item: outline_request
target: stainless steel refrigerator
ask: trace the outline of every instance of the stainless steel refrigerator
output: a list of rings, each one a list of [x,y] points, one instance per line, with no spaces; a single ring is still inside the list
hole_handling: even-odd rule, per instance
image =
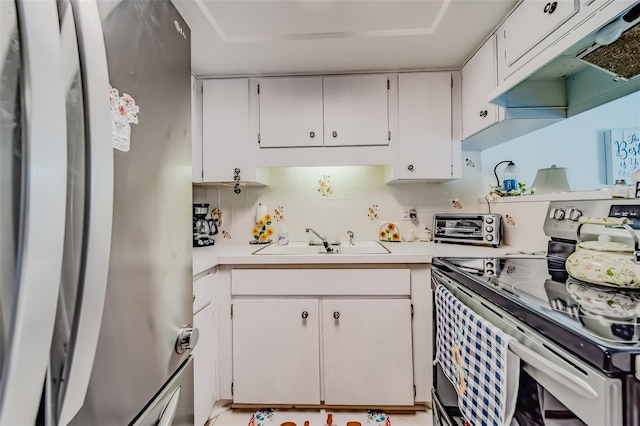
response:
[[[193,424],[193,398],[191,349],[197,340],[197,330],[192,329],[190,62],[190,32],[186,24],[169,0],[1,0],[0,5],[0,113],[0,425],[59,425]]]

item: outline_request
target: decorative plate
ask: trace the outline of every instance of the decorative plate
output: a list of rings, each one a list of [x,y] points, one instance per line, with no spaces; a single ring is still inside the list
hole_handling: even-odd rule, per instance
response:
[[[622,318],[632,318],[640,314],[640,296],[634,296],[622,293],[612,289],[600,289],[579,281],[569,277],[566,282],[566,286],[567,290],[573,299],[580,304],[585,311],[609,317]]]
[[[379,231],[379,240],[385,242],[401,242],[400,230],[397,224],[391,222],[387,222],[382,225]]]

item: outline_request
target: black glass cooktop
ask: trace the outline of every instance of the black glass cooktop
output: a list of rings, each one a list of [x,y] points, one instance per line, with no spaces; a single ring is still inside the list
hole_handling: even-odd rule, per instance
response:
[[[612,374],[633,371],[634,354],[640,354],[640,289],[624,290],[590,284],[570,278],[563,269],[549,264],[545,258],[434,258],[433,266],[461,284],[501,307],[555,342],[604,372]]]

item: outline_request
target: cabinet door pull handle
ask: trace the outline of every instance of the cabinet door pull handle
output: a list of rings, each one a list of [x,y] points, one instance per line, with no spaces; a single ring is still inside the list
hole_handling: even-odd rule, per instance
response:
[[[302,319],[307,319],[309,315],[307,311],[303,311],[301,315]]]
[[[333,314],[334,319],[338,320],[340,317],[340,313],[337,311],[336,310]]]
[[[337,131],[333,131],[332,134],[332,135],[335,139],[338,135]]]
[[[412,172],[414,171],[414,166],[411,164],[407,166],[407,169]]]
[[[311,131],[309,134],[310,138],[314,138],[315,136],[315,132]]]

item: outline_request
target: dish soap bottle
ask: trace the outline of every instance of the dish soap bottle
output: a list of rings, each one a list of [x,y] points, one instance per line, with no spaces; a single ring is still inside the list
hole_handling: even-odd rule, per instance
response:
[[[289,241],[288,232],[286,226],[284,222],[282,222],[280,228],[280,230],[277,237],[277,241],[278,245],[288,245]]]

